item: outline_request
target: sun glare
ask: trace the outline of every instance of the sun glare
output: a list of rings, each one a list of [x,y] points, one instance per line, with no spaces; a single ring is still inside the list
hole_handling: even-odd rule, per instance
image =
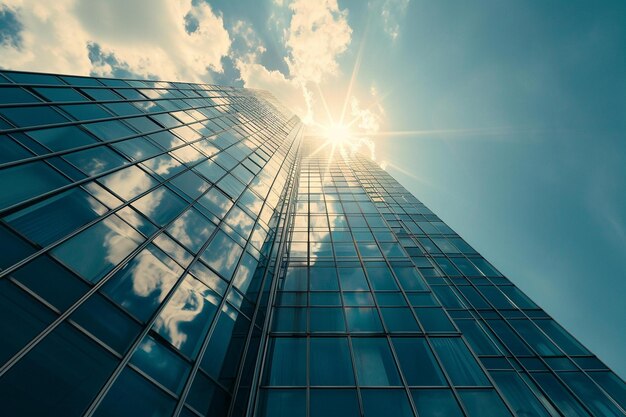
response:
[[[338,123],[340,124],[333,124],[325,128],[325,135],[328,140],[333,143],[342,143],[348,140],[352,137],[352,133],[348,125]]]

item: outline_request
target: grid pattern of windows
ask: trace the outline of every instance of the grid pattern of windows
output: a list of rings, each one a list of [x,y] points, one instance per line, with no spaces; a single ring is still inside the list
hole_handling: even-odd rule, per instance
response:
[[[263,303],[265,280],[273,275],[270,261],[295,164],[301,129],[300,122],[265,93],[199,84],[87,78],[13,72],[0,72],[0,181],[2,192],[0,196],[0,327],[4,335],[0,352],[0,403],[5,415],[122,416],[227,415],[246,348],[266,320]]]
[[[96,78],[0,71],[0,331],[0,407],[2,414],[19,416],[348,417],[392,417],[623,416],[626,408],[626,384],[403,187],[368,158],[327,144],[320,138],[304,137],[301,122],[266,92],[202,84]]]
[[[287,249],[283,254],[280,278],[277,285],[256,403],[256,417],[395,416],[402,417],[469,416],[621,416],[624,412],[625,384],[428,209],[367,157],[327,145],[322,138],[305,137]]]

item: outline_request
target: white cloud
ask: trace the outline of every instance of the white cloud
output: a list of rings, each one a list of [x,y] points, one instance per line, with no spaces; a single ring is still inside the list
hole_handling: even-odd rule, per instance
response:
[[[402,18],[406,13],[410,0],[375,0],[370,2],[370,6],[373,6],[375,10],[379,11],[381,15],[384,30],[391,39],[395,41],[400,34],[400,22]]]
[[[98,44],[103,54],[111,55],[129,71],[144,77],[155,75],[162,79],[196,81],[206,78],[207,68],[221,72],[221,58],[228,54],[231,42],[221,16],[216,15],[206,2],[193,7],[190,0],[135,0],[130,2],[123,0],[59,0],[49,1],[27,0],[4,0],[4,4],[14,11],[23,27],[21,48],[6,44],[0,46],[0,66],[13,69],[81,74],[96,73],[109,76],[112,69],[109,65],[93,65],[89,59],[87,45]],[[194,30],[188,33],[185,27],[185,19],[195,21]]]
[[[253,53],[238,58],[235,62],[246,87],[266,89],[271,92],[285,105],[299,115],[307,123],[314,119],[313,109],[314,101],[310,87],[311,83],[321,83],[326,77],[339,75],[338,56],[346,51],[351,41],[352,30],[347,21],[347,11],[339,8],[336,0],[311,1],[307,0],[295,0],[287,5],[292,13],[288,28],[284,28],[284,42],[289,55],[284,58],[289,70],[288,76],[276,70],[269,70],[258,62],[259,54]],[[277,12],[270,15],[270,21],[274,24],[280,21],[275,18]],[[281,7],[284,2],[274,2]]]
[[[296,0],[288,6],[293,12],[285,44],[290,51],[290,56],[286,58],[290,73],[294,77],[305,82],[320,83],[325,75],[338,73],[337,56],[345,51],[350,43],[352,31],[347,21],[347,11],[339,9],[336,0],[311,1],[307,0]]]

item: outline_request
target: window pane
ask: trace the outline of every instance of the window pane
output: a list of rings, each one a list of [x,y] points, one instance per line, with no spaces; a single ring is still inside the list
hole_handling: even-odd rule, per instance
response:
[[[383,330],[381,322],[377,312],[375,308],[366,308],[345,308],[349,330],[353,332],[382,332]]]
[[[505,398],[512,407],[514,412],[518,415],[529,415],[540,417],[549,417],[556,414],[555,409],[553,413],[548,413],[531,391],[524,383],[515,372],[491,372],[491,375],[502,392]]]
[[[460,338],[432,338],[431,341],[435,350],[454,385],[467,386],[491,385],[485,375],[472,355]]]
[[[365,278],[365,274],[361,268],[340,268],[338,269],[341,286],[342,291],[356,291],[369,290],[369,287]]]
[[[572,417],[589,417],[589,415],[584,409],[571,395],[565,388],[556,378],[554,375],[547,373],[534,373],[532,376],[550,399],[565,416]]]
[[[593,372],[589,374],[605,391],[611,395],[614,400],[620,404],[622,408],[626,408],[626,383],[615,374],[612,372]]]
[[[311,332],[345,332],[346,328],[344,321],[344,316],[343,309],[339,308],[311,308],[309,311],[310,317],[309,319]]]
[[[0,195],[0,210],[12,205],[60,187],[70,183],[69,181],[56,171],[43,162],[34,162],[26,164],[12,167],[0,170],[0,189],[4,191]]]
[[[187,397],[187,403],[205,415],[211,413],[211,417],[226,417],[230,399],[224,390],[218,387],[217,384],[204,375],[202,372],[198,372],[195,377]],[[182,412],[181,416],[185,415]]]
[[[94,413],[94,417],[169,417],[172,413],[176,404],[175,400],[167,395],[161,390],[131,369],[126,367],[117,379],[112,387]]]
[[[402,372],[408,384],[412,386],[446,386],[447,384],[441,371],[425,339],[419,338],[392,338],[393,345],[397,354]]]
[[[348,342],[347,338],[310,338],[310,385],[327,385],[331,386],[350,385],[355,385],[354,377]]]
[[[267,365],[267,371],[264,382],[266,385],[281,386],[301,386],[306,385],[306,364],[307,360],[306,347],[307,338],[273,338],[270,342],[270,346],[267,355],[269,361]]]
[[[101,290],[120,306],[140,320],[146,321],[162,302],[182,273],[182,268],[157,248],[151,245],[138,254],[112,277]]]
[[[98,142],[95,138],[84,131],[75,126],[56,127],[55,128],[36,130],[26,133],[41,144],[56,152],[91,144]]]
[[[5,218],[10,225],[23,235],[42,246],[47,245],[66,235],[81,226],[95,219],[100,215],[104,214],[107,210],[104,206],[91,197],[84,191],[78,188],[74,188],[22,210]]]
[[[120,262],[136,248],[143,239],[141,235],[116,216],[110,216],[85,230],[53,249],[51,253],[58,259],[86,279],[94,283],[98,281],[109,271]]]
[[[584,403],[594,414],[609,417],[624,416],[609,400],[606,396],[586,375],[581,372],[561,372],[559,375],[567,385]]]
[[[303,308],[298,308],[276,307],[274,310],[274,331],[279,332],[306,332],[307,314],[307,310]]]
[[[501,417],[512,416],[510,412],[507,409],[495,390],[473,390],[460,390],[459,395],[468,413],[469,417]]]
[[[306,417],[306,390],[287,390],[273,389],[271,390],[261,390],[259,404],[259,417]]]
[[[222,231],[219,230],[207,248],[203,253],[201,257],[207,264],[215,270],[225,279],[229,281],[231,278],[240,256],[244,249],[235,242]]]
[[[450,390],[424,389],[420,389],[418,390],[411,390],[411,392],[419,417],[463,417],[463,414],[455,398]]]
[[[352,341],[354,352],[355,362],[359,384],[367,386],[389,386],[400,385],[400,379],[386,338],[353,338]]]
[[[0,402],[4,410],[11,410],[11,415],[20,416],[80,416],[103,385],[118,361],[112,355],[68,324],[61,324],[35,347],[0,379]]]
[[[5,278],[0,280],[0,331],[2,335],[2,343],[0,343],[0,363],[4,363],[41,331],[50,323],[54,320],[55,316],[49,309]]]
[[[336,390],[312,389],[310,392],[310,417],[360,417],[360,413],[356,390]]]
[[[389,332],[421,332],[409,308],[381,308],[381,312],[385,323]]]
[[[165,307],[160,313],[154,325],[154,330],[182,352],[189,357],[195,357],[217,311],[217,307],[220,302],[220,298],[217,294],[191,275],[187,275]]]
[[[190,208],[172,223],[168,228],[168,232],[182,244],[192,251],[193,253],[197,253],[210,236],[215,229],[215,225],[199,213],[196,209]]]
[[[375,389],[365,389],[361,391],[363,403],[364,413],[364,417],[413,417],[413,413],[406,394],[405,390]]]
[[[179,394],[186,380],[190,367],[188,363],[169,349],[150,336],[146,336],[142,341],[133,354],[130,362],[164,386],[176,393]]]

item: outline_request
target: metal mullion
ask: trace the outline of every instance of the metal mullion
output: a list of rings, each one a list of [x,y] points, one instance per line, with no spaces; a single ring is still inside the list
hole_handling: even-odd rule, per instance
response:
[[[271,323],[273,319],[274,305],[281,268],[283,264],[282,258],[286,255],[289,260],[289,252],[285,253],[286,237],[288,233],[290,223],[293,222],[291,214],[292,209],[295,204],[294,196],[297,196],[299,180],[299,169],[301,162],[301,139],[299,143],[297,152],[300,154],[295,161],[293,171],[291,195],[286,200],[286,211],[283,219],[282,232],[282,237],[278,243],[278,259],[273,276],[273,280],[269,292],[268,304],[266,310],[266,319],[263,326],[261,336],[261,340],[257,354],[256,364],[252,380],[250,386],[250,395],[247,402],[246,412],[246,417],[251,417],[256,410],[258,402],[258,394],[261,386],[260,379],[265,367],[265,363],[269,341]],[[228,415],[232,415],[235,406],[232,403]]]
[[[218,313],[213,321],[203,341],[198,354],[198,358],[194,363],[187,378],[186,382],[177,401],[177,405],[173,413],[174,416],[180,413],[184,406],[188,394],[194,381],[196,373],[201,371],[200,366],[201,362],[216,327],[222,309],[227,300],[227,295],[230,289],[234,287],[232,278],[224,293],[224,295],[216,311],[220,312]],[[250,319],[250,326],[244,347],[244,353],[256,326],[255,321],[258,309],[258,305],[255,305],[255,312]],[[285,163],[284,159],[281,167],[277,171],[269,190],[271,190],[279,175],[281,169]],[[257,302],[263,296],[262,291],[259,291]],[[234,402],[235,395],[234,391],[230,402]],[[260,220],[258,216],[255,221],[255,227]],[[295,138],[289,145],[291,149],[295,141]],[[243,356],[239,366],[240,368],[243,364]],[[263,280],[265,281],[267,274],[267,268]],[[239,377],[239,371],[236,379],[236,381]],[[288,134],[285,140],[289,138]],[[218,381],[214,381],[220,385]],[[237,387],[236,382],[234,387]],[[229,390],[225,389],[226,393]]]
[[[91,417],[116,380],[130,360],[132,355],[143,339],[150,331],[154,323],[173,295],[180,286],[193,265],[198,261],[217,233],[221,230],[220,225],[225,224],[225,220],[236,205],[236,202],[240,200],[241,194],[220,222],[183,272],[178,280],[153,314],[151,318],[146,322],[142,331],[136,338],[134,343],[130,347],[125,355],[99,392],[92,401],[88,409],[84,412],[83,417]],[[217,311],[221,313],[221,309],[226,302],[228,289],[232,287],[232,278],[228,286],[221,299],[219,307]],[[216,314],[210,326],[214,329],[220,314]],[[152,236],[155,237],[166,228],[164,228]],[[200,361],[196,359],[194,367],[196,368]],[[183,399],[184,390],[178,398]],[[200,196],[190,205],[192,206],[201,196]],[[205,339],[205,347],[208,339]],[[190,372],[188,378],[192,377]],[[251,322],[251,326],[255,325]]]
[[[50,197],[63,192],[76,186],[81,185],[124,169],[130,166],[136,166],[153,158],[185,147],[207,139],[209,137],[201,137],[201,138],[191,141],[170,149],[142,159],[138,159],[127,165],[123,165],[91,176],[57,188],[14,204],[0,210],[0,216],[3,217],[29,205],[42,201]],[[235,144],[221,150],[203,160],[203,162],[235,145]],[[193,163],[192,167],[194,167],[202,162]],[[224,130],[219,133],[222,133],[226,130]],[[255,150],[260,148],[258,146]]]

